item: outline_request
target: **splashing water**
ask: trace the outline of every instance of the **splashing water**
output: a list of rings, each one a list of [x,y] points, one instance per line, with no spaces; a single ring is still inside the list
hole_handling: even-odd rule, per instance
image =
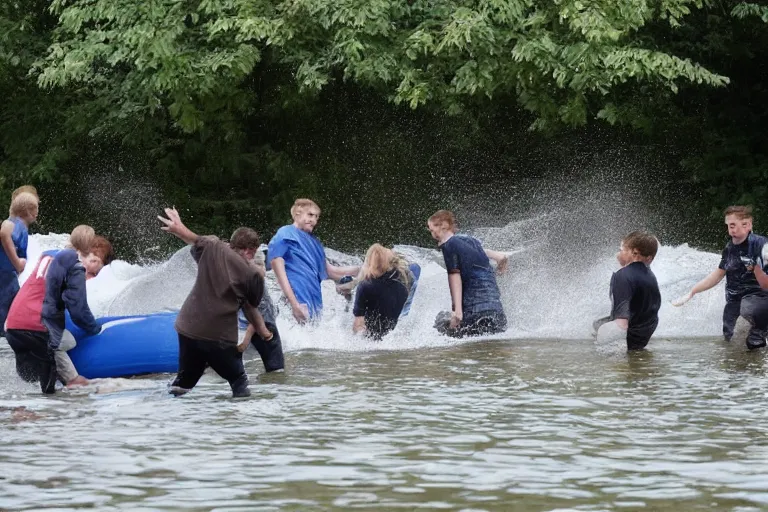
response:
[[[611,273],[618,269],[614,248],[558,254],[546,240],[531,238],[528,225],[541,222],[540,217],[511,223],[503,227],[477,230],[473,233],[489,245],[511,252],[510,267],[498,280],[510,327],[506,332],[491,337],[497,339],[589,339],[592,334],[592,321],[609,313],[610,303],[608,292]],[[278,322],[286,352],[306,349],[369,350],[414,349],[463,343],[440,335],[433,328],[433,320],[439,312],[450,308],[449,292],[441,255],[438,250],[396,245],[395,249],[422,266],[422,274],[410,315],[402,319],[395,330],[378,343],[351,335],[352,316],[343,297],[337,294],[331,280],[323,283],[324,316],[318,325],[300,327],[293,322],[288,306],[281,307]],[[117,260],[88,282],[89,303],[96,317],[143,314],[179,309],[191,288],[196,274],[196,265],[184,247],[162,264],[133,265]],[[662,246],[652,266],[660,285],[663,302],[656,337],[698,337],[719,335],[724,297],[722,286],[696,297],[683,307],[675,308],[669,302],[685,292],[717,266],[719,256],[682,245],[676,247]],[[30,239],[30,270],[43,250],[64,246],[67,235],[33,235]],[[342,264],[360,262],[359,258],[327,249],[328,259]],[[268,273],[268,291],[279,305],[280,292],[273,274]]]

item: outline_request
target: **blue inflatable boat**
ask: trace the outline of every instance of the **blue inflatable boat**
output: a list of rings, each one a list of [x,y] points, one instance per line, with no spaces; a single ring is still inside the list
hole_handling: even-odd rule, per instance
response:
[[[66,325],[77,341],[77,346],[68,352],[79,373],[87,378],[121,377],[153,373],[170,373],[178,371],[178,338],[174,326],[178,312],[162,312],[148,315],[100,318],[96,321],[103,326],[102,332],[94,336],[88,336],[67,317]]]

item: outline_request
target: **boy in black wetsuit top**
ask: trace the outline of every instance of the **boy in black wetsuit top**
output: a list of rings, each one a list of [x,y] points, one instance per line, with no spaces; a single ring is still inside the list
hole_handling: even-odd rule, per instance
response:
[[[673,305],[680,306],[698,293],[711,289],[726,278],[726,302],[723,314],[723,334],[726,342],[734,338],[739,342],[746,337],[747,348],[752,349],[766,346],[765,334],[768,327],[768,292],[762,290],[753,270],[757,261],[761,261],[763,248],[767,242],[765,237],[752,233],[752,209],[748,206],[730,206],[725,211],[725,220],[731,240],[727,244],[722,253],[722,257],[718,268],[694,286],[688,295],[676,300]]]
[[[658,313],[661,303],[660,292],[656,278],[649,266],[658,251],[658,240],[652,235],[646,232],[634,231],[622,240],[617,259],[623,267],[612,275],[610,287],[612,302],[612,309],[610,317],[596,322],[596,327],[612,322],[626,333],[627,350],[641,350],[646,347],[658,324]]]

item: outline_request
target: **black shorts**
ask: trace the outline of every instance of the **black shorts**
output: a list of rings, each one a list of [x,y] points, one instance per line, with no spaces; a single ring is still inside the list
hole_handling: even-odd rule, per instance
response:
[[[203,375],[207,366],[211,367],[218,375],[228,381],[235,395],[239,395],[248,388],[248,379],[242,362],[242,353],[238,351],[237,344],[195,339],[179,334],[179,368],[177,376],[171,385],[186,390],[192,389]]]
[[[6,331],[6,339],[14,352],[16,361],[16,371],[21,378],[28,382],[39,382],[41,391],[46,394],[54,394],[57,375],[54,354],[53,350],[49,348],[49,337],[48,332],[12,329]]]
[[[447,311],[442,312],[437,315],[434,325],[438,332],[452,337],[459,338],[467,336],[478,336],[503,332],[507,329],[507,320],[504,313],[496,310],[491,310],[474,314],[464,318],[457,329],[451,329],[449,326],[452,313]]]
[[[268,342],[263,340],[258,334],[254,334],[251,340],[251,345],[259,354],[262,360],[266,372],[272,372],[284,369],[284,356],[282,348],[281,339],[279,333],[275,324],[271,322],[265,321],[265,325],[273,334],[273,338]]]

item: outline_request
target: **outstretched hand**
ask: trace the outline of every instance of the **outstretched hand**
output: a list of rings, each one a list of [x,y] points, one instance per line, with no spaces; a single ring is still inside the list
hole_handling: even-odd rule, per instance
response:
[[[185,227],[181,220],[178,212],[175,208],[165,208],[164,211],[167,217],[168,218],[163,217],[159,215],[157,217],[165,226],[161,227],[162,230],[175,234],[177,234],[181,229]]]
[[[175,208],[165,208],[164,210],[167,217],[157,216],[157,217],[164,225],[161,229],[177,236],[187,243],[192,245],[197,240],[198,236],[186,227],[181,220],[178,212]]]
[[[671,304],[676,307],[680,307],[686,303],[693,297],[693,293],[689,293],[687,294],[682,296],[675,299],[671,301]]]

